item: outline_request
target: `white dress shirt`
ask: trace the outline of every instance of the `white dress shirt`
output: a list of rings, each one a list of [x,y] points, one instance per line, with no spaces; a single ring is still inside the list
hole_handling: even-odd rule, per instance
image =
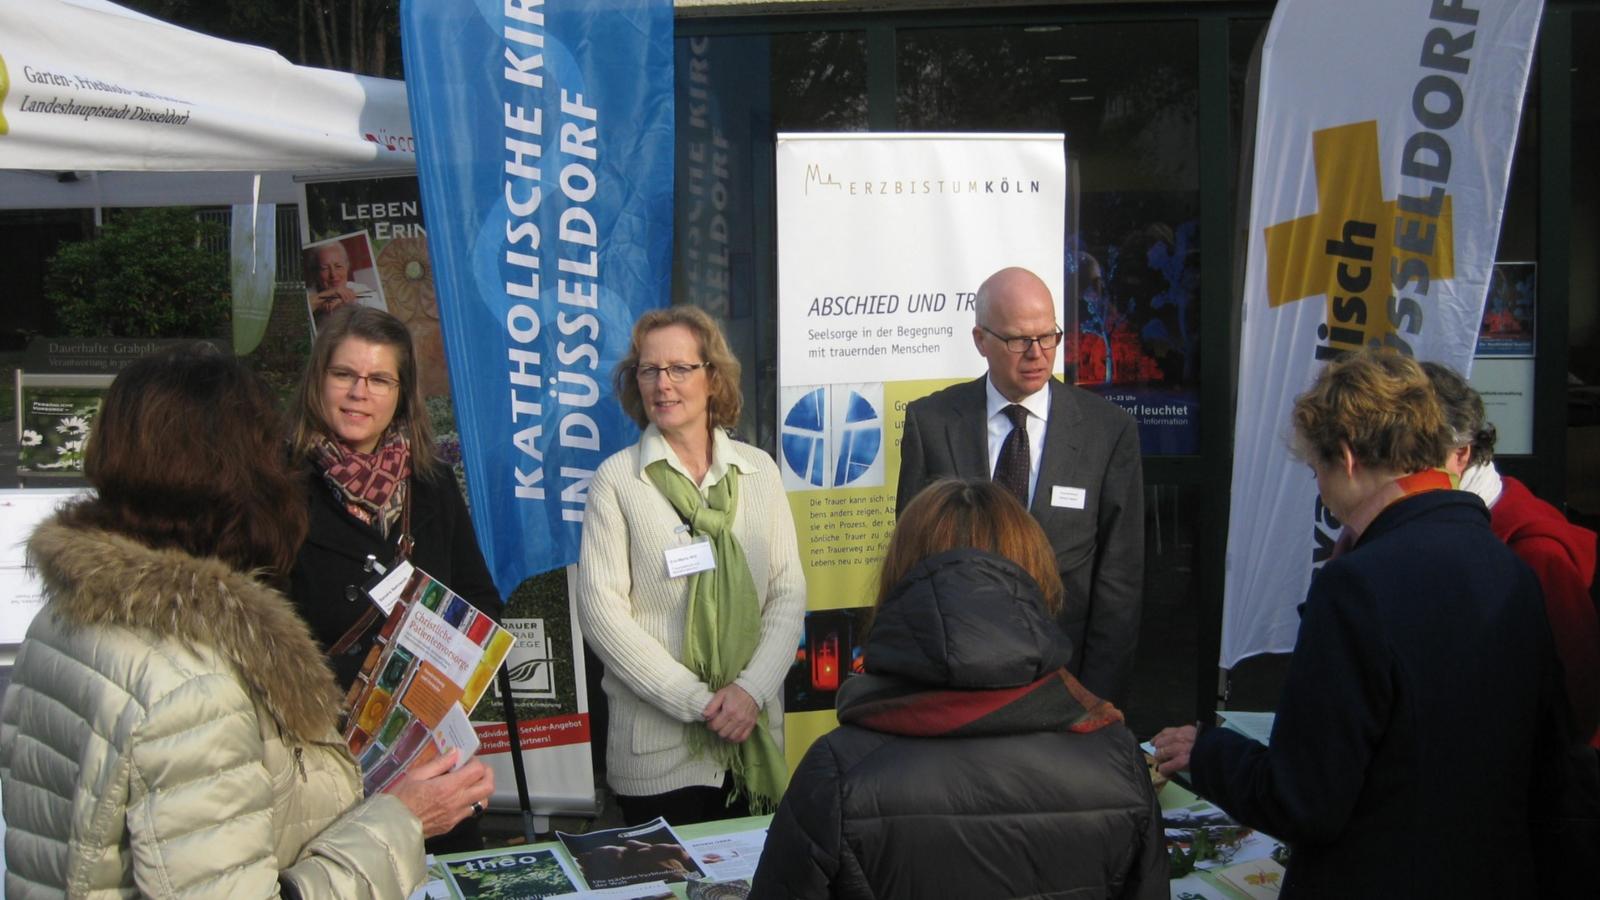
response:
[[[1029,446],[1028,506],[1031,508],[1042,460],[1042,452],[1050,405],[1050,385],[1017,402],[1029,412],[1026,424]],[[988,464],[988,472],[992,477],[1003,444],[1013,427],[1003,410],[1012,403],[999,393],[990,379],[985,377],[986,405]]]

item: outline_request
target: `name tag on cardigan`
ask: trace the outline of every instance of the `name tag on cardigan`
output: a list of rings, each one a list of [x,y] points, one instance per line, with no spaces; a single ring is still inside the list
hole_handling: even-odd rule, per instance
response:
[[[1079,487],[1072,487],[1060,485],[1054,485],[1051,492],[1051,506],[1061,508],[1084,509],[1086,500],[1086,489]]]
[[[716,565],[710,542],[698,541],[685,546],[670,548],[665,551],[665,557],[668,576],[674,578],[715,569]]]

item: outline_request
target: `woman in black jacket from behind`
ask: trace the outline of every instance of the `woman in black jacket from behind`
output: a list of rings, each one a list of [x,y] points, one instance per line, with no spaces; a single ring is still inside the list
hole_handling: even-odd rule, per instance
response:
[[[1152,898],[1168,896],[1167,869],[1158,809],[1146,766],[1120,712],[1082,687],[1065,669],[1072,648],[1054,621],[1062,590],[1048,539],[1019,503],[991,482],[946,480],[923,490],[901,515],[883,564],[875,619],[864,646],[865,674],[848,680],[837,697],[840,728],[818,740],[805,755],[772,822],[752,892],[755,898],[1029,897]]]

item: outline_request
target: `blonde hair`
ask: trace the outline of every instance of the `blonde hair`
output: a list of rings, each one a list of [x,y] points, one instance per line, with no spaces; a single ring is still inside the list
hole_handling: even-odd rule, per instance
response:
[[[1453,435],[1426,374],[1416,361],[1393,350],[1365,348],[1330,362],[1318,375],[1312,386],[1295,400],[1292,415],[1295,453],[1308,462],[1332,462],[1342,458],[1342,448],[1348,445],[1355,459],[1365,467],[1407,474],[1438,466],[1447,454]]]
[[[613,374],[613,385],[623,410],[639,427],[644,428],[649,422],[634,371],[639,362],[642,342],[647,335],[662,328],[678,325],[686,327],[695,335],[710,383],[707,410],[710,428],[734,428],[738,423],[742,409],[742,394],[740,389],[741,365],[729,348],[725,336],[715,320],[700,308],[688,305],[676,305],[644,312],[634,324],[629,352],[618,364]]]
[[[938,553],[961,548],[983,549],[1016,563],[1039,584],[1045,610],[1053,616],[1061,606],[1063,590],[1053,550],[1041,527],[1011,493],[988,479],[940,479],[919,492],[900,515],[880,569],[877,603],[881,604],[917,563]]]

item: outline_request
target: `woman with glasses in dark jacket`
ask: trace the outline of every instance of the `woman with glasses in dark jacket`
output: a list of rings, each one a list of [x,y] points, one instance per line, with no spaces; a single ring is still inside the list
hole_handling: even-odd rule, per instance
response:
[[[373,576],[366,563],[369,556],[387,569],[403,556],[496,620],[502,604],[479,549],[471,520],[452,471],[439,460],[420,388],[412,337],[402,321],[383,311],[353,305],[332,312],[321,325],[293,403],[291,430],[292,455],[303,464],[310,507],[310,531],[291,572],[291,597],[328,653],[341,687],[348,688],[355,679],[382,621],[375,606],[358,591]]]
[[[406,325],[385,311],[351,305],[331,312],[321,323],[291,413],[291,453],[302,465],[310,512],[308,533],[291,570],[290,597],[327,655],[342,690],[351,688],[384,620],[377,607],[360,589],[374,577],[368,559],[388,568],[405,558],[495,620],[501,616],[501,599],[484,562],[467,509],[451,469],[439,461],[419,383],[415,347]],[[431,852],[478,850],[482,844],[474,818],[428,844]]]

